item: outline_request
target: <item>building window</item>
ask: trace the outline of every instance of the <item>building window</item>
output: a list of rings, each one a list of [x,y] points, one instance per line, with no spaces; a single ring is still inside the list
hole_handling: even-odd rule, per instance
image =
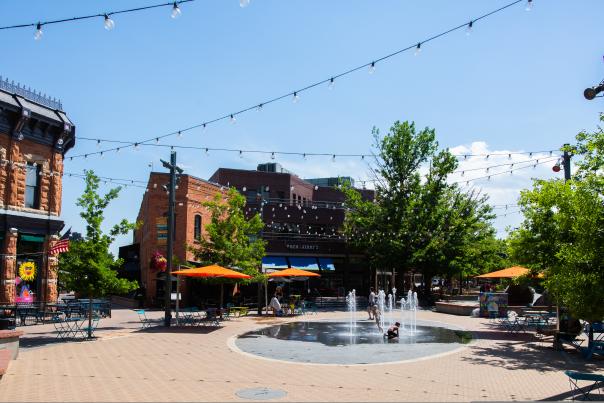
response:
[[[25,202],[25,207],[30,208],[39,209],[40,189],[40,183],[39,166],[32,163],[27,163],[26,172]]]
[[[194,238],[195,240],[199,240],[201,239],[202,223],[202,219],[201,215],[195,215],[194,220]]]

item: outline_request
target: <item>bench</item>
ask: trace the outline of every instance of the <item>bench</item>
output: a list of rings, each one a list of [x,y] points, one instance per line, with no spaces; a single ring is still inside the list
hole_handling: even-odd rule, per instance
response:
[[[568,370],[564,372],[568,376],[570,385],[571,392],[580,392],[583,396],[585,400],[593,400],[592,392],[604,388],[604,375],[590,373],[586,373]],[[578,386],[578,381],[586,381],[590,383],[582,388]],[[602,398],[601,394],[598,394],[598,398]],[[574,394],[573,399],[574,401]]]

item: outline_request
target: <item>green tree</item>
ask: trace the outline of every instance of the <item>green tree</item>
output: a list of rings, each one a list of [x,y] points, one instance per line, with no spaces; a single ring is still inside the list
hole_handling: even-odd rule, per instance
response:
[[[80,215],[86,223],[86,236],[81,239],[70,242],[70,250],[59,255],[59,278],[61,282],[67,289],[90,298],[105,296],[109,294],[123,294],[138,288],[138,283],[117,277],[117,271],[122,263],[122,259],[116,259],[109,251],[109,247],[118,235],[127,233],[136,227],[125,219],[111,228],[107,234],[101,229],[104,219],[104,212],[112,200],[118,198],[120,187],[112,189],[104,196],[98,195],[100,179],[89,169],[85,174],[86,189],[76,204],[83,209]],[[89,329],[89,338],[91,333]]]
[[[604,319],[604,230],[604,173],[604,132],[600,126],[594,133],[581,132],[577,136],[577,145],[568,148],[578,159],[578,170],[571,181],[565,182],[559,179],[534,181],[533,188],[522,192],[520,203],[525,219],[519,228],[510,235],[510,244],[514,259],[529,266],[546,272],[545,286],[562,306],[566,306],[576,317],[592,323]]]
[[[237,267],[244,273],[253,277],[252,281],[261,279],[259,268],[261,264],[261,260],[265,253],[265,242],[258,236],[264,225],[258,213],[248,220],[244,211],[246,203],[245,197],[238,193],[235,189],[230,188],[226,198],[218,193],[213,200],[204,202],[204,206],[211,211],[211,222],[205,226],[206,232],[196,244],[188,246],[198,260],[206,264],[216,264],[226,267]]]
[[[346,197],[347,211],[344,228],[346,234],[353,243],[367,251],[373,266],[421,271],[428,282],[435,275],[449,276],[473,271],[480,261],[475,260],[477,242],[485,248],[494,243],[494,230],[489,222],[493,217],[490,207],[486,204],[487,198],[475,192],[462,192],[458,186],[447,181],[448,177],[457,167],[457,159],[447,150],[439,151],[434,129],[416,130],[414,123],[396,121],[386,136],[381,137],[379,131],[374,129],[376,156],[375,160],[376,194],[375,202],[363,200],[358,192],[349,186],[342,187]]]

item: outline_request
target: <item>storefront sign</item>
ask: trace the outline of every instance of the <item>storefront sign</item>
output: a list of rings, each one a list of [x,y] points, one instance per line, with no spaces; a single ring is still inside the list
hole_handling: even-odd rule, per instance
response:
[[[286,243],[286,248],[292,250],[297,250],[314,251],[318,251],[319,249],[319,245],[304,244],[300,244]]]

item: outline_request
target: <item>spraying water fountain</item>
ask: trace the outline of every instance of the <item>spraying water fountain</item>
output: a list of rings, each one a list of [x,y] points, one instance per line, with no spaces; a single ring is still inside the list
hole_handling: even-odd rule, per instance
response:
[[[393,296],[392,294],[388,294],[388,300],[387,304],[388,314],[388,325],[389,327],[393,325]]]
[[[377,328],[375,321],[358,320],[357,315],[356,290],[351,290],[346,297],[348,311],[342,320],[301,321],[283,323],[259,329],[242,334],[235,341],[236,348],[251,354],[278,360],[294,362],[330,364],[365,364],[385,362],[392,362],[423,357],[455,351],[471,340],[471,335],[462,329],[444,323],[424,321],[417,322],[418,294],[408,290],[406,298],[401,298],[400,327],[399,337],[392,340],[388,339]],[[386,295],[384,290],[379,290],[376,301],[381,314],[378,323],[386,332],[386,323],[393,323],[396,315],[396,290],[392,289],[392,294]]]
[[[385,302],[386,296],[384,290],[379,290],[377,298],[377,303],[380,314],[379,321],[379,325],[383,330],[385,327]]]
[[[349,334],[354,337],[356,329],[356,292],[353,288],[353,290],[349,292],[346,298],[349,314]]]

